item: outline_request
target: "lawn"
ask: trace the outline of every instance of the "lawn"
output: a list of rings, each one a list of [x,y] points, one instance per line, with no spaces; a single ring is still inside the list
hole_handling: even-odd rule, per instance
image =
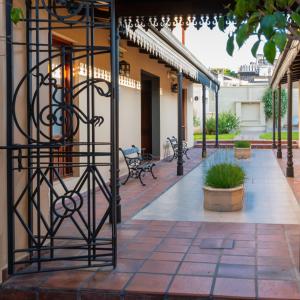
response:
[[[219,136],[219,140],[233,140],[237,135],[237,133],[232,133],[230,134],[220,134]],[[198,133],[194,134],[194,141],[202,141],[202,134],[196,134]],[[215,140],[216,135],[206,135],[207,140]]]
[[[272,132],[266,132],[268,133],[264,133],[259,136],[261,138],[259,139],[272,140],[272,136],[273,136]],[[292,135],[293,140],[298,140],[299,138],[299,133],[297,132],[293,132]],[[282,132],[281,135],[281,139],[283,140],[287,140],[287,132]],[[277,131],[276,133],[276,140],[277,138]]]

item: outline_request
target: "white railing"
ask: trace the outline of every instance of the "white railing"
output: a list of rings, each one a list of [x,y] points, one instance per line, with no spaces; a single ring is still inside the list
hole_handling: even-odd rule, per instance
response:
[[[120,75],[119,78],[119,85],[122,86],[130,88],[140,90],[141,88],[141,82],[128,77]],[[111,80],[111,74],[109,71],[95,67],[94,70],[94,78],[97,78],[105,80],[110,82]],[[87,77],[88,73],[88,69],[86,64],[82,63],[80,63],[79,68],[79,75]],[[89,76],[92,76],[92,69],[93,68],[89,67]]]

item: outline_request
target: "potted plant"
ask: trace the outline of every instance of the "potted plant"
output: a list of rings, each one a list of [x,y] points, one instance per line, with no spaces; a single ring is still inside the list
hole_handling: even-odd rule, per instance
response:
[[[208,210],[223,212],[236,211],[241,210],[243,206],[244,190],[244,184],[246,176],[244,170],[239,166],[234,164],[228,163],[222,163],[212,166],[207,172],[205,178],[205,184],[203,188],[204,194],[204,208]]]
[[[248,141],[236,141],[234,144],[234,156],[238,159],[246,159],[250,158],[251,154],[251,143]]]

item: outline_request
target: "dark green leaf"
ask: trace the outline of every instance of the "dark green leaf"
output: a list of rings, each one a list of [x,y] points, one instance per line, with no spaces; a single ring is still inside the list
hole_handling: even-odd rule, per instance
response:
[[[299,26],[300,26],[300,14],[296,12],[293,12],[291,15],[292,20]]]
[[[24,18],[23,12],[21,8],[12,8],[10,14],[11,20],[15,25],[20,22],[21,19]]]
[[[247,1],[249,0],[237,0],[234,12],[237,17],[240,18],[244,18],[246,15],[248,6]]]
[[[234,49],[234,35],[231,35],[228,39],[227,44],[227,48],[226,46],[227,53],[231,56],[233,55]]]
[[[264,50],[264,54],[267,60],[272,64],[273,64],[276,56],[276,46],[274,42],[272,41],[268,41],[265,43]]]
[[[258,12],[254,12],[253,15],[252,13],[248,20],[248,25],[251,25],[257,23],[259,21],[260,15]]]
[[[257,41],[256,41],[252,47],[251,51],[252,55],[256,58],[257,52],[260,44],[260,40],[259,40]]]
[[[269,39],[272,37],[272,36],[274,32],[274,28],[276,24],[276,19],[274,15],[267,15],[263,17],[260,23],[262,32],[268,40]]]
[[[278,28],[282,28],[282,29],[286,28],[287,22],[286,15],[282,12],[277,11],[277,12],[274,13],[274,15],[276,19],[276,23]]]
[[[241,45],[242,46],[249,36],[248,32],[248,28],[249,28],[247,24],[242,24],[238,30],[236,36],[236,41],[240,49]]]
[[[218,26],[220,30],[224,32],[225,28],[225,17],[223,16],[219,19],[218,24]]]
[[[273,37],[273,41],[274,41],[277,47],[280,51],[281,52],[283,51],[286,45],[287,41],[287,36],[285,32],[277,32]]]
[[[265,0],[265,7],[268,12],[271,13],[273,12],[275,8],[274,5],[274,0]]]
[[[288,0],[276,0],[276,4],[279,8],[283,9],[284,7],[285,9],[288,4]]]

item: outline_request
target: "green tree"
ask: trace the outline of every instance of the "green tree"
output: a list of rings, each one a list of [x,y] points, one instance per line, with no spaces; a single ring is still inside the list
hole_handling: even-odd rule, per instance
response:
[[[275,59],[277,50],[283,51],[288,40],[300,40],[300,0],[236,0],[227,7],[228,11],[227,15],[219,19],[218,23],[220,30],[224,31],[229,22],[233,22],[236,26],[229,34],[226,48],[229,55],[233,55],[236,45],[240,48],[250,36],[254,36],[256,40],[252,47],[251,52],[255,58],[259,47],[262,43],[265,57],[272,64]]]
[[[263,96],[262,101],[264,105],[264,109],[265,115],[267,120],[272,118],[273,114],[273,106],[272,91],[270,88],[266,90]],[[287,93],[285,89],[282,89],[281,94],[281,117],[284,117],[287,111]],[[277,122],[278,116],[278,90],[276,90],[275,93],[275,118]]]

